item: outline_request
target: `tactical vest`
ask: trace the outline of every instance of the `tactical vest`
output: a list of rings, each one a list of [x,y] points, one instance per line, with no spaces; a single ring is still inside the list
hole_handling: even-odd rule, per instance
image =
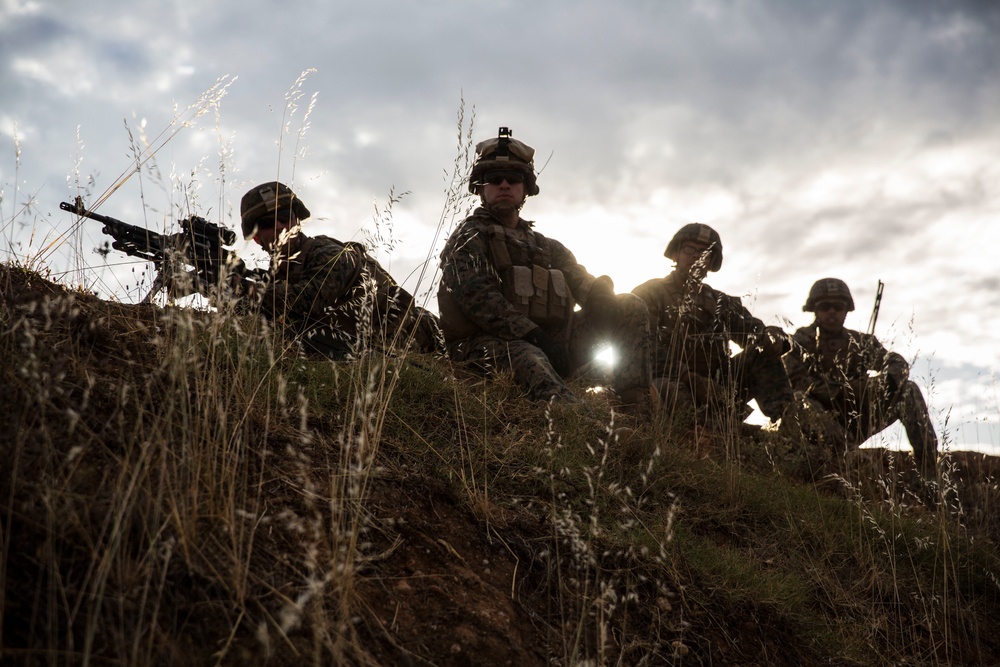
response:
[[[661,288],[668,298],[664,300],[663,311],[657,314],[657,336],[658,344],[655,363],[657,372],[667,377],[675,377],[682,367],[700,376],[718,379],[729,358],[729,335],[720,330],[718,318],[720,303],[711,290],[700,286],[689,286],[685,280],[676,281],[666,282]]]
[[[533,234],[518,228],[510,229],[498,224],[479,226],[480,233],[485,234],[490,261],[499,279],[502,294],[517,312],[546,329],[562,327],[568,323],[575,307],[575,302],[562,271],[552,267],[552,253],[548,244],[540,245],[535,243]],[[471,336],[479,331],[478,326],[463,314],[451,294],[439,299],[442,314],[441,321],[446,340],[457,340]]]

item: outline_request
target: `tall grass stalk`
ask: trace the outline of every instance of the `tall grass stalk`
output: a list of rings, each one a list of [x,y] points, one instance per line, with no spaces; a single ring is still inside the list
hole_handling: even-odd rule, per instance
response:
[[[440,481],[457,505],[483,527],[483,540],[517,561],[504,590],[532,627],[543,626],[546,663],[587,665],[755,662],[881,664],[957,662],[987,645],[1000,594],[996,540],[996,481],[971,491],[949,455],[943,457],[939,480],[918,481],[892,452],[879,459],[863,450],[837,461],[838,474],[815,480],[797,469],[781,433],[765,431],[746,439],[739,416],[706,422],[673,405],[647,421],[615,415],[597,393],[579,407],[531,405],[503,377],[484,383],[443,359],[419,358],[378,330],[361,334],[399,353],[364,352],[348,363],[304,357],[284,333],[224,302],[213,308],[135,306],[99,300],[79,291],[50,291],[27,269],[49,261],[49,247],[11,271],[0,312],[1,404],[11,429],[0,435],[7,465],[0,472],[0,651],[18,645],[11,658],[50,664],[181,663],[197,650],[214,664],[238,664],[263,653],[276,662],[378,664],[377,644],[363,626],[376,614],[364,585],[388,594],[377,566],[383,525],[373,495],[381,476]],[[134,164],[98,200],[98,204],[134,174],[167,192],[169,218],[198,207],[199,176],[160,175],[155,153],[198,116],[217,106],[231,81],[221,82],[154,139],[130,130]],[[458,158],[446,175],[445,204],[417,286],[430,292],[438,275],[429,269],[439,243],[470,208],[465,179],[471,165],[472,128],[463,101],[458,115]],[[392,249],[392,208],[401,196],[390,190],[388,205],[377,208],[370,245]],[[281,138],[294,132],[306,71],[288,93]],[[301,157],[315,95],[301,112],[293,159]],[[224,189],[232,154],[220,134],[219,184]],[[517,518],[542,524],[539,534],[519,533]],[[374,307],[371,289],[359,312]]]

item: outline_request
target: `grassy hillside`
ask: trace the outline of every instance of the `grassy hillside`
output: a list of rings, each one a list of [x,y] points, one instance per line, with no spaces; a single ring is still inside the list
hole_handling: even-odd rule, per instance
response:
[[[301,665],[977,665],[1000,664],[1000,556],[996,459],[956,451],[943,459],[940,480],[922,483],[907,456],[875,449],[854,454],[831,475],[808,474],[795,442],[738,425],[696,426],[680,414],[650,420],[613,416],[601,393],[588,393],[586,407],[547,407],[522,400],[508,381],[488,382],[433,356],[372,357],[348,364],[302,358],[251,316],[111,303],[52,284],[33,271],[0,267],[0,660],[5,665]]]

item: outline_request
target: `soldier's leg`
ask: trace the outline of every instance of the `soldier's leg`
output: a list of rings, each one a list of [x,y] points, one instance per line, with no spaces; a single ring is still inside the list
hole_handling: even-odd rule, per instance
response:
[[[589,362],[598,348],[605,343],[611,343],[618,357],[614,367],[614,388],[620,397],[630,393],[648,393],[651,385],[651,343],[648,311],[643,301],[631,293],[616,296],[623,312],[615,322],[598,322],[581,312],[576,313],[570,343],[570,349],[574,364],[579,365]]]
[[[531,399],[547,401],[554,398],[556,402],[573,403],[580,402],[553,368],[546,355],[537,347],[523,340],[507,341],[491,337],[481,336],[449,346],[449,353],[453,360],[473,363],[489,372],[512,372],[515,381],[528,395]]]
[[[787,464],[800,475],[808,479],[819,479],[828,474],[837,470],[846,448],[846,433],[841,421],[835,413],[829,410],[818,401],[809,397],[802,392],[795,392],[793,398],[781,420],[778,432],[784,437],[788,448],[787,457]]]
[[[933,472],[937,460],[938,440],[931,421],[926,403],[918,386],[913,381],[906,381],[899,390],[900,394],[897,401],[897,413],[900,421],[904,427],[914,455],[914,459],[919,469],[926,472]]]
[[[850,446],[856,447],[883,430],[896,421],[897,416],[887,392],[883,376],[869,377],[865,376],[850,380],[844,386],[841,393],[835,397],[833,402],[842,417]]]
[[[755,400],[761,412],[773,421],[777,421],[786,412],[793,400],[793,392],[780,357],[766,355],[751,347],[734,357],[735,369],[750,397]]]
[[[654,378],[653,387],[658,393],[662,410],[668,415],[675,415],[695,411],[697,405],[688,383],[676,379],[666,378]]]
[[[844,417],[836,411],[825,407],[821,402],[803,392],[794,392],[794,397],[788,414],[794,415],[799,425],[804,439],[838,453],[843,453],[850,444],[847,431],[844,424]]]

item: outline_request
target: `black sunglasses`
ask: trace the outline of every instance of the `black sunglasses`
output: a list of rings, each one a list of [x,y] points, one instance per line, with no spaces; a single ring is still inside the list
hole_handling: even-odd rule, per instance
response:
[[[836,311],[847,311],[847,304],[837,301],[824,301],[816,304],[815,312]]]
[[[511,185],[519,184],[524,182],[524,176],[520,172],[512,171],[500,171],[496,172],[489,172],[484,175],[483,179],[483,183],[496,186],[501,184],[504,181]]]
[[[286,224],[290,223],[293,215],[292,209],[288,208],[267,215],[259,221],[258,228],[263,229],[273,228],[277,223]]]

